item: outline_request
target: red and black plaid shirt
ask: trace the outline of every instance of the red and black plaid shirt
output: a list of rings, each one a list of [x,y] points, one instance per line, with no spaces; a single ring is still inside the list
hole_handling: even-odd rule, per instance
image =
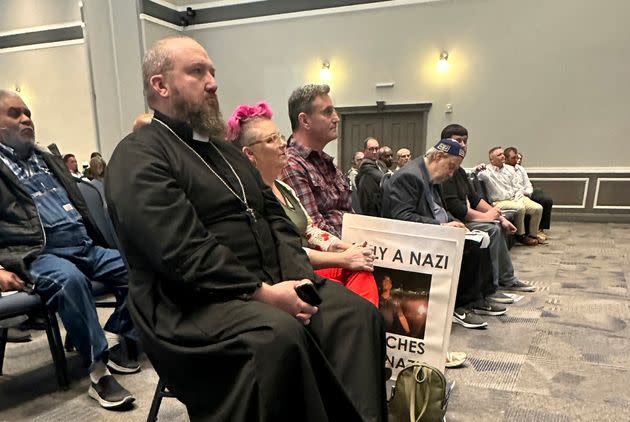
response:
[[[341,232],[343,213],[351,211],[351,193],[350,188],[343,174],[334,164],[331,156],[322,151],[315,151],[301,144],[294,139],[287,149],[288,163],[282,171],[281,180],[293,188],[302,204],[317,226],[339,237]]]

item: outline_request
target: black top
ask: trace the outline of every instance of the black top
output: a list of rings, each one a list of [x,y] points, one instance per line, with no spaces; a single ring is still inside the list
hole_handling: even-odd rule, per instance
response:
[[[264,183],[258,172],[235,146],[223,141],[198,142],[192,140],[192,130],[185,123],[174,121],[156,111],[152,123],[129,135],[119,143],[110,160],[105,186],[109,207],[130,266],[130,308],[135,318],[142,317],[158,336],[176,339],[190,318],[192,325],[208,323],[195,309],[203,309],[205,303],[239,298],[246,299],[264,281],[272,283],[305,278],[314,280],[313,270],[301,245],[300,237],[271,190]],[[238,182],[213,145],[218,149],[234,168],[244,186],[249,206],[255,210],[256,219],[250,218],[243,203],[207,168],[206,162],[223,178],[238,195],[243,196]],[[175,132],[177,136],[156,120],[162,121]]]
[[[481,199],[472,186],[464,169],[460,167],[456,171],[452,177],[442,184],[442,188],[444,199],[446,209],[456,218],[465,222],[468,209],[467,198],[472,209],[476,209]]]

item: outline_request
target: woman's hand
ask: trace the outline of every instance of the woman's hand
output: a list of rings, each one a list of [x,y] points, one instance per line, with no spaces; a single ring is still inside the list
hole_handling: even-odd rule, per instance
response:
[[[373,271],[374,261],[375,257],[373,253],[373,249],[366,246],[366,242],[362,244],[356,244],[351,246],[343,252],[339,253],[342,255],[342,268],[355,271]]]

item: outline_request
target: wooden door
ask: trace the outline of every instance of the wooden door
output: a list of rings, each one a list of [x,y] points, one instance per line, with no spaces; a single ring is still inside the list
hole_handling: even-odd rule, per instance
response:
[[[349,168],[355,152],[363,150],[363,141],[368,137],[374,137],[379,140],[380,146],[389,146],[395,152],[401,148],[408,148],[412,154],[412,158],[423,154],[426,150],[426,137],[428,112],[432,104],[411,104],[413,105],[374,106],[337,108],[341,121],[340,135],[338,145],[338,165],[345,171]]]

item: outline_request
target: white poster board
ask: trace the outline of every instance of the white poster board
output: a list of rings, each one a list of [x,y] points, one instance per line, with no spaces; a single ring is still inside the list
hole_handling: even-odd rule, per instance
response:
[[[399,371],[413,362],[423,362],[444,371],[446,353],[448,348],[451,326],[466,231],[457,228],[372,217],[346,213],[344,217],[342,239],[349,242],[366,242],[374,249],[376,257],[374,274],[379,290],[379,307],[386,323],[387,360],[386,366],[392,368],[392,379],[396,378]]]

